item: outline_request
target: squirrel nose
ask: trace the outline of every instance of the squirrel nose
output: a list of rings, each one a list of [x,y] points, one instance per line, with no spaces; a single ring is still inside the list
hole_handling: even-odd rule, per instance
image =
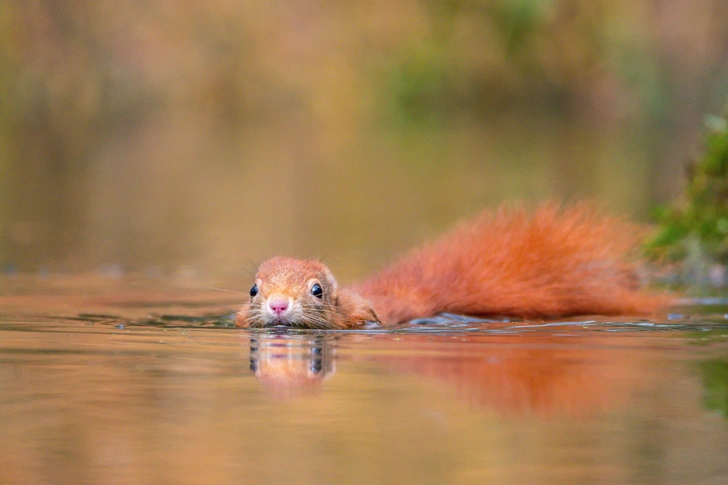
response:
[[[275,315],[280,315],[287,310],[289,304],[287,299],[280,298],[277,298],[269,300],[268,305],[271,310],[277,314]]]

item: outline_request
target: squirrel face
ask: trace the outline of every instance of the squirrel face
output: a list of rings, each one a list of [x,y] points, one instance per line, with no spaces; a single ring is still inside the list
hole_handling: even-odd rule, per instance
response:
[[[245,322],[247,327],[258,327],[283,326],[313,328],[331,328],[330,321],[337,294],[337,284],[333,276],[326,266],[316,261],[305,261],[281,257],[276,257],[266,261],[260,266],[256,275],[255,283],[250,292],[251,298],[246,311]]]
[[[376,315],[366,300],[346,290],[340,290],[330,270],[320,261],[299,260],[285,257],[275,257],[261,264],[256,274],[255,283],[250,291],[250,300],[237,315],[236,326],[240,327],[259,328],[279,326],[320,329],[346,328],[368,321],[378,321]]]

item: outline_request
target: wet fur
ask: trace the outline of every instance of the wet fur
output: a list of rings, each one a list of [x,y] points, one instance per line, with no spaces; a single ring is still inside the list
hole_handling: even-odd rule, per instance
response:
[[[640,228],[617,218],[605,217],[586,204],[563,210],[555,205],[544,205],[532,215],[520,208],[502,208],[495,212],[485,212],[437,240],[418,249],[357,285],[340,290],[327,267],[319,262],[276,257],[263,263],[258,272],[258,281],[285,289],[303,302],[307,298],[301,282],[313,278],[323,278],[328,282],[324,292],[328,296],[325,308],[305,314],[314,323],[296,322],[300,326],[326,328],[346,328],[358,326],[370,320],[389,325],[446,312],[479,316],[554,317],[591,314],[608,315],[645,315],[670,302],[669,297],[649,293],[639,288],[637,273],[639,263],[634,252],[641,233]],[[236,325],[241,326],[266,326],[266,322],[256,317],[254,300],[240,311]]]

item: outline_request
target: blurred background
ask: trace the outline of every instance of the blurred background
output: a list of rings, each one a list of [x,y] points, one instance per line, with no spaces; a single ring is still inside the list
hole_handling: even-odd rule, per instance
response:
[[[686,162],[699,153],[704,115],[721,111],[728,96],[728,1],[712,0],[410,0],[369,2],[190,0],[171,2],[88,0],[6,0],[0,3],[0,268],[6,273],[64,274],[89,271],[114,276],[133,273],[161,279],[212,279],[232,285],[248,280],[255,263],[278,252],[301,257],[324,257],[344,281],[360,277],[409,247],[435,235],[467,215],[505,200],[525,201],[593,199],[610,210],[646,221],[651,207],[679,194]]]

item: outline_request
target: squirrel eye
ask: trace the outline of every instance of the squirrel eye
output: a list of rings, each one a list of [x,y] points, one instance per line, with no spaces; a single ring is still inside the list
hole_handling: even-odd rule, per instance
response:
[[[252,288],[250,290],[250,295],[251,297],[255,297],[258,293],[259,290],[257,284],[254,284]]]
[[[311,288],[311,294],[316,297],[320,299],[323,295],[323,291],[321,286],[317,283],[315,283]]]

